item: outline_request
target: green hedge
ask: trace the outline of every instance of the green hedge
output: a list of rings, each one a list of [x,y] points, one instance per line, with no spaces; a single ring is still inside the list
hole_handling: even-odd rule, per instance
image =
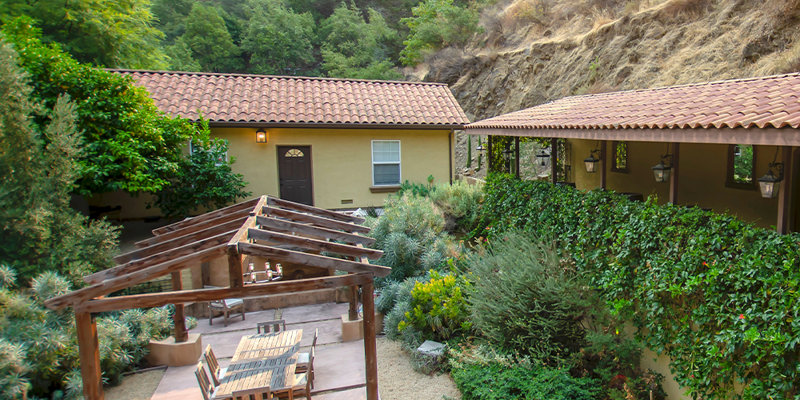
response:
[[[800,259],[800,234],[781,235],[772,230],[759,228],[730,216],[677,205],[658,205],[653,201],[635,202],[613,193],[602,191],[581,192],[569,187],[555,186],[545,182],[519,181],[507,176],[495,176],[488,179],[480,229],[490,238],[502,230],[517,227],[537,236],[555,238],[602,293],[611,309],[634,322],[640,338],[650,349],[670,355],[677,382],[691,389],[693,395],[707,399],[730,398],[736,379],[744,383],[743,398],[800,398]]]
[[[599,398],[601,385],[596,381],[590,378],[576,378],[571,376],[568,370],[542,367],[537,366],[505,365],[498,363],[484,364],[468,364],[458,368],[454,368],[451,373],[454,381],[461,392],[463,400],[499,400],[522,399],[573,400],[594,400]]]

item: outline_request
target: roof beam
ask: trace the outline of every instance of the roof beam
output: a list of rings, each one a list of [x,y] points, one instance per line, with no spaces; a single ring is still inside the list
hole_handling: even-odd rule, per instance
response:
[[[51,309],[58,309],[84,302],[96,297],[106,295],[113,292],[186,268],[188,263],[217,257],[225,253],[227,245],[223,244],[181,257],[171,259],[162,263],[97,283],[45,301],[45,305]]]
[[[335,276],[286,281],[281,281],[257,284],[249,284],[243,287],[231,288],[198,289],[122,296],[93,299],[79,306],[80,311],[93,313],[135,308],[155,307],[170,304],[217,300],[236,297],[245,297],[297,292],[364,284],[372,280],[372,276],[368,274],[351,274]]]
[[[169,240],[151,246],[145,247],[115,256],[113,260],[120,264],[126,263],[134,260],[141,259],[173,249],[176,249],[188,244],[214,237],[220,234],[237,230],[243,222],[238,220],[234,220],[225,223]]]
[[[356,273],[371,273],[380,277],[386,276],[391,272],[391,268],[382,266],[317,255],[310,254],[263,245],[247,243],[239,243],[238,249],[240,253],[263,257],[289,263],[303,264],[309,266],[324,268],[331,268]]]
[[[261,198],[254,198],[249,200],[235,204],[193,217],[188,218],[165,226],[154,229],[151,231],[153,235],[162,235],[169,232],[181,229],[194,224],[216,218],[220,216],[241,210],[252,208]],[[265,196],[261,196],[262,199]]]
[[[466,133],[470,135],[508,136],[596,140],[691,143],[772,145],[785,146],[800,146],[800,130],[791,128],[775,128],[759,129],[755,128],[685,129],[558,129],[466,128]]]
[[[113,278],[140,270],[167,261],[172,258],[190,255],[197,252],[228,243],[236,230],[232,230],[198,241],[193,241],[177,248],[154,254],[148,257],[131,261],[84,277],[85,281],[90,284],[95,284]]]
[[[271,216],[285,218],[289,219],[293,221],[310,223],[322,227],[350,232],[368,233],[370,229],[362,225],[357,225],[326,218],[278,208],[267,206],[263,209],[267,216]]]
[[[206,229],[210,228],[232,221],[236,220],[240,223],[243,222],[246,217],[250,215],[251,209],[247,208],[231,213],[219,216],[219,217],[201,222],[157,236],[136,242],[135,245],[140,248],[150,246]]]
[[[383,251],[361,247],[354,246],[290,235],[274,232],[251,228],[248,235],[250,239],[262,240],[278,244],[286,244],[310,250],[323,251],[334,253],[346,256],[350,256],[359,258],[363,257],[371,259],[378,259],[383,255]]]
[[[311,213],[323,217],[351,223],[360,224],[364,223],[365,219],[360,217],[348,215],[341,213],[306,205],[277,198],[270,196],[268,199],[267,204],[271,206],[280,207],[296,211]]]
[[[294,233],[306,235],[318,238],[335,240],[344,242],[350,244],[356,244],[361,243],[368,246],[374,243],[375,239],[370,237],[347,233],[335,230],[308,225],[269,217],[259,216],[256,223],[263,228],[283,233]]]

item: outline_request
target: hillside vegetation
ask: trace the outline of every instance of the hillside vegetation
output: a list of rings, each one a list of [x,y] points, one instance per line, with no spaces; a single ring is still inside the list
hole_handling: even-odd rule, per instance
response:
[[[796,28],[800,13],[798,0],[639,0],[515,0],[498,2],[483,8],[480,21],[481,32],[473,36],[468,44],[460,48],[449,47],[432,54],[416,70],[416,75],[425,80],[446,82],[450,85],[461,105],[474,121],[547,102],[570,95],[652,87],[784,73],[798,70],[800,66],[800,32]]]

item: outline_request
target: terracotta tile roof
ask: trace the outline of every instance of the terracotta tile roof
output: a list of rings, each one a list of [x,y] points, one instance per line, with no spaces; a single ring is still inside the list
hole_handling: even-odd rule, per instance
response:
[[[659,129],[766,128],[800,127],[800,72],[784,75],[732,80],[649,89],[567,97],[553,102],[483,120],[467,125],[466,129]]]
[[[198,110],[213,123],[262,123],[266,125],[284,124],[367,125],[386,125],[450,127],[460,127],[469,122],[447,85],[435,83],[355,80],[349,79],[178,72],[131,70],[111,70],[134,78],[137,84],[146,88],[162,111],[192,119],[198,119]]]

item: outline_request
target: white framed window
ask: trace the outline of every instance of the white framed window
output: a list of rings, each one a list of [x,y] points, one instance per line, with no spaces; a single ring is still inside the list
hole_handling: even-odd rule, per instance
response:
[[[373,186],[388,186],[399,185],[401,181],[401,171],[400,140],[372,140],[372,158]]]

